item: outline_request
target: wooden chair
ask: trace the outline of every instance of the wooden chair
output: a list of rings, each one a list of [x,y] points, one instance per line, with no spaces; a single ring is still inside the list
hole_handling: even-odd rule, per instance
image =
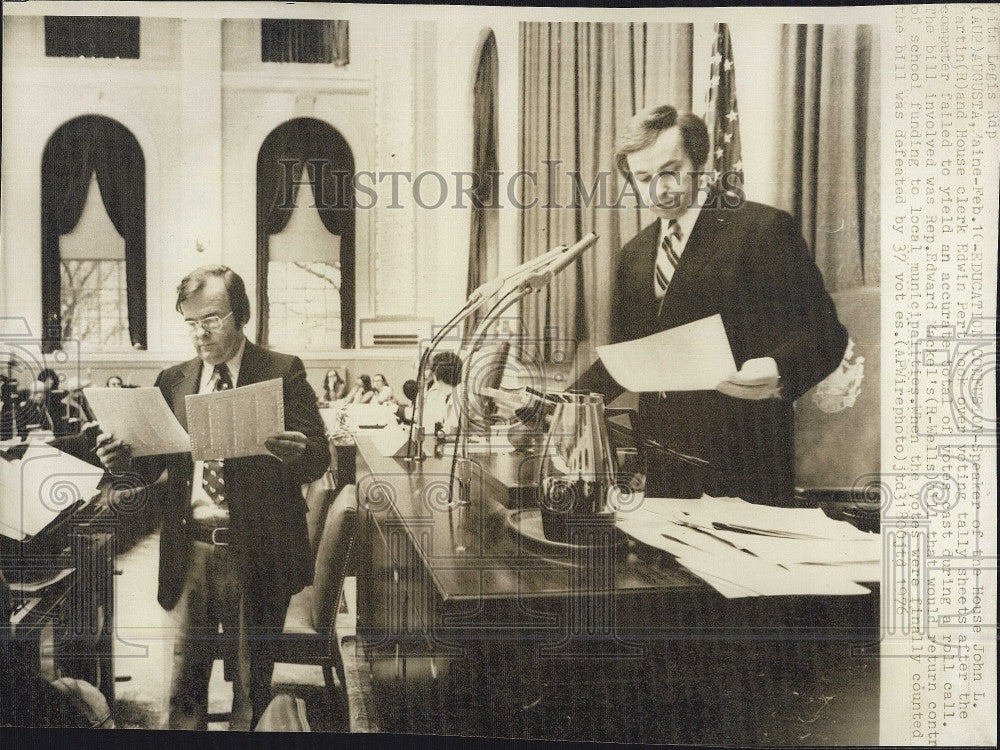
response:
[[[307,507],[307,524],[312,558],[314,563],[328,511],[335,493],[335,481],[332,473],[329,469],[323,476],[306,487],[305,496]]]
[[[335,711],[338,694],[333,677],[334,669],[340,682],[342,704],[347,708],[346,678],[336,630],[336,619],[354,539],[357,513],[356,489],[352,484],[343,488],[330,507],[326,517],[316,556],[314,583],[292,597],[286,616],[281,639],[275,645],[275,663],[314,664],[322,667],[325,684],[330,693],[332,705]]]

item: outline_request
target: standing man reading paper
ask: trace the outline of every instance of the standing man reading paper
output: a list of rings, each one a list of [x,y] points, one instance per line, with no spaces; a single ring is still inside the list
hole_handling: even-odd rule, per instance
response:
[[[194,462],[189,453],[131,459],[131,447],[109,435],[99,437],[98,457],[111,472],[136,471],[151,483],[166,467],[169,479],[160,542],[158,601],[168,611],[176,632],[168,728],[205,729],[212,660],[222,656],[215,634],[220,623],[237,656],[231,672],[234,688],[231,728],[251,729],[269,702],[273,659],[268,657],[270,640],[280,635],[290,597],[311,581],[312,569],[301,485],[319,478],[330,466],[330,453],[315,396],[299,358],[262,349],[249,342],[242,331],[249,318],[249,302],[242,279],[226,266],[203,266],[180,282],[176,306],[188,326],[198,357],[160,372],[156,385],[182,425],[187,426],[184,397],[279,378],[283,381],[285,429],[264,443],[272,454]]]
[[[788,505],[794,504],[793,401],[839,366],[848,338],[800,231],[790,215],[774,208],[742,200],[744,196],[703,189],[700,180],[710,147],[707,129],[702,119],[664,104],[638,113],[626,129],[615,156],[618,169],[635,182],[656,220],[623,246],[612,297],[610,332],[613,343],[634,340],[717,314],[721,316],[738,369],[711,391],[641,393],[638,432],[648,459],[647,495],[672,497],[735,496],[757,503]],[[572,387],[602,392],[610,401],[623,391],[598,359]],[[729,175],[720,175],[722,185],[729,185]]]

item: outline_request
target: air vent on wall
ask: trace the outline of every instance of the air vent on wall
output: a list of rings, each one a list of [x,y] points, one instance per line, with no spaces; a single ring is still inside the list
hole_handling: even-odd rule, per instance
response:
[[[417,348],[422,341],[426,341],[431,337],[433,321],[429,318],[414,318],[401,316],[360,320],[360,331],[361,347],[366,348]]]

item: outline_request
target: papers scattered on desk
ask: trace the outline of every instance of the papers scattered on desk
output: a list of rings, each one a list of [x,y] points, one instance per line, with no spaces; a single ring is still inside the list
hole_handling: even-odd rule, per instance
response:
[[[54,584],[63,579],[75,571],[74,567],[60,569],[49,577],[39,581],[26,582],[14,580],[8,581],[9,586],[11,590],[23,593],[36,593]]]
[[[719,383],[734,373],[737,369],[721,317],[717,314],[712,316],[646,337],[622,343],[597,347],[597,351],[609,373],[623,387],[633,392],[714,390]]]
[[[19,542],[39,534],[65,510],[81,501],[88,501],[95,495],[104,471],[43,443],[33,441],[27,448],[21,460],[0,459],[0,533]]]
[[[100,425],[102,430],[131,445],[135,457],[186,452],[190,450],[190,439],[165,401],[158,387],[143,387],[139,388],[84,388],[84,394]]]
[[[265,439],[284,430],[283,381],[279,378],[232,389],[186,396],[187,421],[190,434],[190,448],[194,460],[224,459],[254,455],[271,454],[264,446]]]
[[[870,593],[861,583],[881,580],[880,535],[859,531],[848,523],[831,519],[820,509],[793,509],[754,505],[737,498],[712,498],[704,496],[698,499],[645,498],[643,506],[618,516],[618,527],[638,541],[671,554],[686,568],[728,598],[767,595],[849,595]]]

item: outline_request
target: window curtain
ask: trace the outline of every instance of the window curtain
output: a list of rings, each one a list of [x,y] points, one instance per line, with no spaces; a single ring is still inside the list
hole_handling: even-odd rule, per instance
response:
[[[140,17],[50,16],[45,16],[44,21],[45,55],[49,57],[74,57],[140,59]]]
[[[339,20],[261,19],[261,58],[263,62],[297,63],[331,63],[342,67],[349,63],[349,21]]]
[[[499,259],[498,191],[497,119],[498,57],[495,35],[490,30],[482,44],[476,71],[473,95],[473,171],[479,180],[472,196],[472,202],[467,295],[495,274]],[[477,316],[468,325],[475,327]]]
[[[614,147],[625,125],[640,108],[668,102],[681,109],[691,108],[692,25],[684,24],[523,23],[520,28],[522,79],[521,106],[521,170],[537,175],[537,185],[522,179],[522,204],[537,199],[537,205],[521,211],[520,234],[521,261],[528,260],[560,244],[570,245],[589,231],[599,235],[599,243],[557,277],[547,289],[527,299],[523,310],[527,334],[542,341],[546,359],[572,358],[573,352],[564,350],[569,338],[588,347],[607,343],[612,285],[621,245],[640,229],[640,214],[628,191],[620,209],[613,208],[626,183],[614,166]],[[579,362],[591,358],[593,353],[578,352]]]
[[[832,292],[863,286],[878,286],[880,275],[879,229],[879,96],[877,72],[878,60],[877,41],[871,26],[785,25],[781,31],[782,78],[779,83],[779,106],[788,115],[775,122],[778,151],[776,183],[779,187],[779,207],[792,213],[800,222],[806,239],[823,274],[827,288]]]
[[[132,133],[118,122],[104,116],[88,115],[70,121],[59,128],[50,138],[43,153],[41,181],[42,322],[43,351],[53,352],[62,345],[61,292],[59,237],[73,230],[79,220],[85,204],[91,176],[95,172],[106,212],[120,235],[124,238],[129,334],[133,347],[145,349],[147,344],[146,309],[145,163],[141,148]]]
[[[297,118],[283,124],[270,133],[259,150],[257,165],[257,344],[268,347],[268,322],[269,312],[268,289],[269,237],[285,229],[294,209],[297,183],[302,180],[312,180],[314,202],[324,226],[330,233],[340,236],[341,293],[341,348],[354,348],[355,292],[355,229],[353,184],[354,162],[351,150],[343,136],[327,123],[311,118]]]

